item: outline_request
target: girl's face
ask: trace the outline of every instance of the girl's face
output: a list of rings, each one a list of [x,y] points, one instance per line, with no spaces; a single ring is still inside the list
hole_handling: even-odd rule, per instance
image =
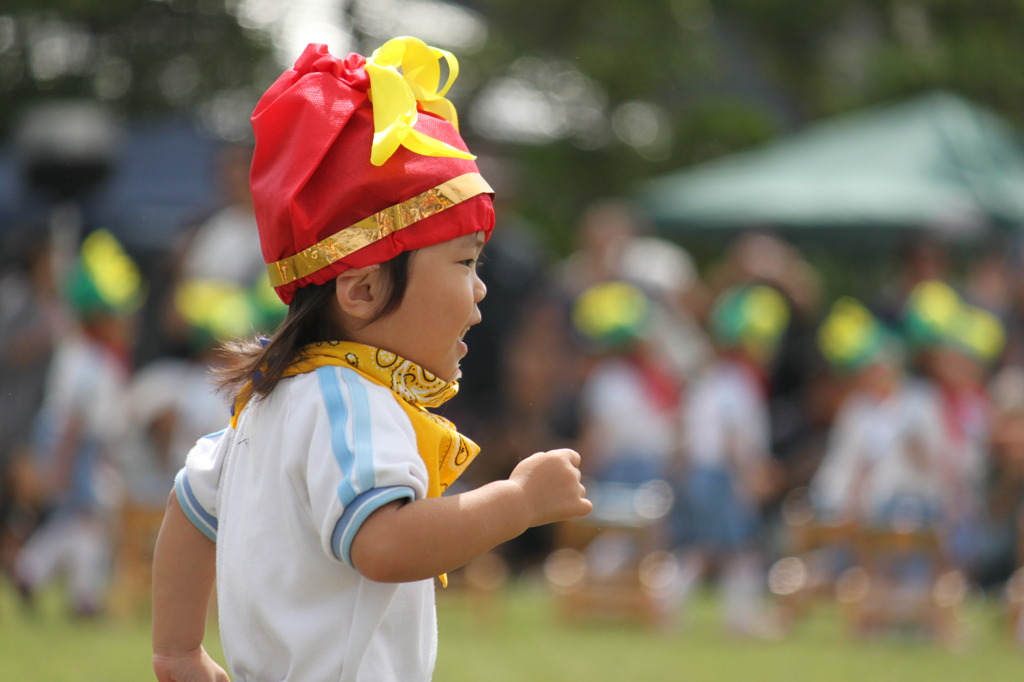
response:
[[[477,232],[417,250],[410,260],[408,285],[401,303],[394,311],[374,323],[376,330],[374,344],[400,355],[447,381],[454,381],[460,376],[459,363],[469,350],[462,339],[470,327],[480,322],[481,318],[477,305],[486,295],[486,287],[477,275],[476,266],[485,241],[485,232]]]

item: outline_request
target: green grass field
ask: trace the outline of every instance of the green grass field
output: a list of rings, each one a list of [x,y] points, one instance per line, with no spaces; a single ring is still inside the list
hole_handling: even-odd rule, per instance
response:
[[[967,637],[963,651],[951,653],[926,642],[894,638],[857,643],[843,637],[836,614],[823,606],[811,614],[790,637],[780,642],[734,641],[718,630],[717,604],[712,593],[701,594],[679,632],[658,634],[630,624],[602,623],[570,627],[558,622],[551,596],[541,587],[525,583],[506,588],[484,609],[465,592],[453,589],[439,594],[440,653],[435,678],[438,682],[534,682],[650,680],[692,681],[753,680],[760,682],[807,680],[827,682],[909,680],[992,682],[1024,679],[1024,652],[1012,646],[998,605],[974,598],[962,612]],[[43,682],[133,682],[150,679],[148,618],[144,612],[132,617],[112,617],[96,622],[75,622],[65,615],[57,593],[46,593],[34,615],[24,613],[7,584],[0,587],[0,680]],[[214,632],[207,646],[216,657],[222,657]]]

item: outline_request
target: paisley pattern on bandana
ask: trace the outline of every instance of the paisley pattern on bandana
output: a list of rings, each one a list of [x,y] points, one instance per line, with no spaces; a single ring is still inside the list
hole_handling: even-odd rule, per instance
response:
[[[390,389],[398,396],[404,400],[427,407],[435,407],[439,406],[454,396],[458,389],[457,384],[446,382],[414,363],[382,349],[375,349],[371,356],[371,367],[390,376]],[[351,362],[350,357],[355,357],[354,353],[347,353],[345,358]]]

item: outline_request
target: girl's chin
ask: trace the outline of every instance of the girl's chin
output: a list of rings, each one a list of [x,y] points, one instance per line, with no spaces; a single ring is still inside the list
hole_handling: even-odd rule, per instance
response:
[[[448,374],[447,380],[449,383],[457,381],[462,378],[462,373],[461,366],[457,361],[454,367]]]
[[[449,383],[457,381],[461,378],[462,374],[461,368],[457,361],[454,367],[449,366],[440,371],[435,371],[424,366],[423,368],[438,378]]]

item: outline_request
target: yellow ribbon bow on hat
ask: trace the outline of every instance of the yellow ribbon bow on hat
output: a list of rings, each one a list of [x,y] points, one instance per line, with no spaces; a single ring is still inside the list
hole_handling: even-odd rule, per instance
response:
[[[458,75],[458,62],[452,53],[427,45],[417,38],[401,37],[390,40],[377,49],[364,65],[370,80],[370,95],[373,103],[374,131],[370,163],[380,167],[401,145],[420,155],[475,159],[472,155],[414,129],[418,116],[417,103],[426,111],[448,120],[458,130],[457,114],[454,105],[444,97]],[[443,58],[448,68],[448,79],[441,88],[440,62]]]

